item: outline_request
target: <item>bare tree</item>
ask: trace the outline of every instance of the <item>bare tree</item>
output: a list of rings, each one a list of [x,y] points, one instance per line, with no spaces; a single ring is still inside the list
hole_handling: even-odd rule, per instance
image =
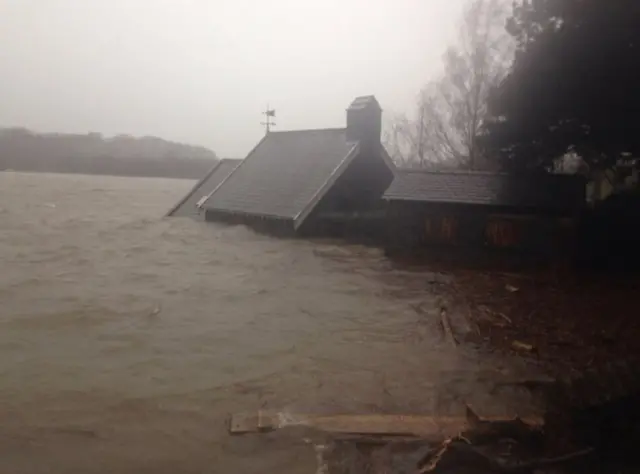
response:
[[[405,114],[398,114],[389,121],[385,128],[385,134],[384,138],[385,146],[392,159],[398,166],[406,168],[432,168],[441,164],[438,157],[428,152],[427,145],[430,141],[427,136],[429,132],[427,125],[425,112],[423,108],[418,107],[417,118],[410,118]]]
[[[387,151],[398,166],[406,168],[424,168],[431,169],[441,167],[445,165],[442,155],[433,152],[431,146],[434,142],[434,131],[430,128],[428,102],[421,99],[418,102],[415,113],[415,117],[410,117],[405,114],[399,114],[392,118],[387,125],[384,140]]]
[[[488,165],[486,157],[480,156],[476,140],[486,113],[488,96],[492,87],[501,81],[507,72],[512,60],[514,47],[512,39],[504,28],[510,5],[504,0],[470,0],[465,8],[456,44],[448,48],[443,58],[443,74],[428,83],[420,93],[413,117],[398,117],[390,127],[395,130],[387,135],[387,146],[401,156],[400,162],[411,162],[416,166],[425,167],[446,164],[473,169],[483,168]]]

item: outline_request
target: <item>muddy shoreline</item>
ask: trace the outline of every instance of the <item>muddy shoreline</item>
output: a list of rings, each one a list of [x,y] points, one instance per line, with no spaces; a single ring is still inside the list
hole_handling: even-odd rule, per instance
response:
[[[639,355],[640,322],[637,318],[637,298],[640,281],[630,278],[568,274],[561,276],[550,274],[459,272],[448,294],[451,306],[465,314],[474,328],[468,340],[485,344],[488,348],[505,353],[516,353],[540,365],[551,374],[558,376],[584,370],[614,361],[633,358]]]

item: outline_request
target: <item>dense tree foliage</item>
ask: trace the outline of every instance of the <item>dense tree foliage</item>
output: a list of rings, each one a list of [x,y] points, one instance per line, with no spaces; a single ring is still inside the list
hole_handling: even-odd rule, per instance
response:
[[[137,138],[125,135],[107,138],[98,133],[80,134],[39,134],[20,128],[0,129],[0,170],[33,171],[71,173],[188,178],[195,179],[199,178],[213,165],[216,155],[206,148],[171,142],[154,137]]]
[[[494,92],[489,103],[491,119],[485,124],[484,142],[491,151],[499,153],[507,167],[513,169],[548,168],[559,156],[571,151],[578,155],[592,168],[607,168],[624,156],[640,156],[640,0],[515,0],[512,17],[507,21],[507,29],[517,42],[517,51],[512,69],[507,77]]]

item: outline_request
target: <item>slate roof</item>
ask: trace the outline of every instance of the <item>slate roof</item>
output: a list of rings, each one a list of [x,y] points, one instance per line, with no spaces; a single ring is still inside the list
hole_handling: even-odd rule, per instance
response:
[[[185,197],[178,202],[167,214],[167,216],[195,216],[199,215],[198,209],[196,205],[203,197],[209,195],[222,181],[228,177],[235,168],[239,165],[242,160],[236,159],[222,159],[215,164],[200,181],[198,181]]]
[[[330,184],[342,171],[357,151],[357,143],[347,142],[345,129],[329,129],[276,132],[269,132],[225,181],[217,189],[203,205],[206,210],[228,213],[238,213],[274,217],[295,220],[315,203]]]
[[[451,203],[513,207],[521,207],[554,210],[568,210],[583,207],[585,200],[585,182],[581,177],[565,175],[541,175],[534,178],[511,175],[500,173],[466,172],[429,172],[413,170],[397,170],[394,180],[383,196],[387,200],[404,200],[443,203]]]

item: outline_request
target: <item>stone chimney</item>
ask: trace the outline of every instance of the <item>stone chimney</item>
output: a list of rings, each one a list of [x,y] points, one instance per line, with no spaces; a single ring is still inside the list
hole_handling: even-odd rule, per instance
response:
[[[382,110],[374,95],[357,97],[353,101],[347,110],[347,126],[346,131],[347,141],[359,141],[362,145],[373,146],[380,144],[381,136],[381,120]]]

